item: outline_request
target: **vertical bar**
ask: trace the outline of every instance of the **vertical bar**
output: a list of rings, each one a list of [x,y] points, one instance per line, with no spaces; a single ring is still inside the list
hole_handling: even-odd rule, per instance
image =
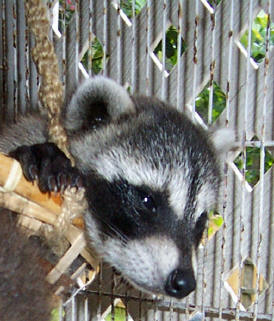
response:
[[[17,26],[16,30],[17,38],[17,48],[16,46],[17,52],[18,73],[17,86],[18,90],[17,93],[17,110],[21,113],[26,113],[26,70],[25,41],[26,30],[25,21],[25,17],[24,4],[21,0],[17,0],[16,14]]]
[[[89,321],[89,310],[88,297],[85,297],[84,302],[84,321]]]
[[[67,92],[66,87],[66,72],[67,68],[66,53],[67,49],[66,48],[67,44],[66,42],[67,38],[66,31],[65,14],[61,17],[63,18],[59,20],[59,24],[61,24],[62,32],[62,64],[63,62],[62,69],[62,73],[61,77],[65,90],[65,92]],[[64,10],[66,9],[66,1],[63,2]],[[60,9],[60,4],[59,6],[59,11]]]
[[[197,80],[198,60],[197,56],[198,52],[197,53],[198,44],[199,22],[199,8],[200,2],[201,1],[197,0],[195,2],[195,14],[193,42],[193,60],[192,58],[193,64],[193,83],[192,110],[192,121],[196,122],[195,121],[195,111],[196,107],[195,104],[196,96]],[[194,301],[196,305],[200,303],[200,299],[201,291],[197,290],[194,295],[195,297]],[[187,318],[188,318],[190,314],[189,309],[189,303],[187,299],[187,307],[186,312]],[[201,252],[202,251],[198,250],[197,255],[197,265],[199,261],[200,262],[201,257],[200,256]],[[198,272],[197,274],[197,281],[198,283],[199,277]],[[203,282],[203,277],[202,280]]]
[[[181,58],[182,52],[181,48],[182,46],[182,29],[183,11],[182,13],[183,7],[183,0],[179,0],[178,3],[178,29],[177,48],[177,110],[182,110],[181,88],[181,82],[182,77],[181,73],[182,67],[182,62]]]
[[[166,24],[167,16],[167,0],[163,0],[163,19],[162,38],[162,76],[161,83],[162,81],[161,88],[161,99],[164,100],[165,100],[167,95],[166,88],[166,45],[166,28],[167,22]]]
[[[64,311],[63,302],[62,299],[59,307],[59,321],[63,321],[63,315]]]
[[[273,213],[274,201],[274,194],[273,192],[274,188],[273,183],[274,185],[274,172],[271,177],[272,179],[272,185],[270,191],[272,188],[272,196],[270,193],[270,211],[272,211],[272,215],[270,215],[269,233],[269,237],[268,242],[269,242],[268,251],[268,266],[267,268],[269,276],[268,283],[273,286],[269,289],[265,299],[265,313],[272,314],[272,318],[274,318],[274,304],[273,306],[274,294],[273,285],[274,281],[274,244],[274,217]],[[267,38],[266,49],[266,56],[264,62],[264,106],[263,108],[264,118],[262,119],[266,120],[267,115],[267,111],[270,111],[269,106],[267,103],[268,99],[273,91],[273,68],[269,70],[269,61],[271,49],[270,48],[270,30],[271,16],[273,23],[274,5],[273,1],[269,0],[267,3],[268,24],[267,29],[267,33],[266,40]],[[265,137],[265,131],[266,129],[263,121],[262,128],[262,134],[263,140]],[[274,147],[274,136],[272,132],[272,141],[268,143]],[[273,118],[272,120],[272,130],[273,132]],[[261,215],[261,209],[260,212]]]
[[[193,71],[193,89],[192,108],[192,120],[194,121],[196,107],[195,104],[196,97],[197,79],[197,65],[198,61],[197,54],[197,47],[198,41],[197,43],[199,28],[199,5],[200,1],[199,0],[195,0],[195,26],[194,33],[193,52],[193,64],[194,62]]]
[[[97,320],[100,321],[101,321],[102,311],[102,301],[101,299],[102,295],[102,291],[103,273],[103,265],[101,261],[100,263],[100,268],[98,278],[98,297],[97,314]]]
[[[79,4],[77,1],[75,4],[75,10],[73,15],[68,25],[66,21],[66,29],[67,27],[66,33],[66,70],[65,74],[66,80],[66,96],[70,96],[73,91],[74,91],[78,84],[79,78],[79,42],[80,38],[79,27]]]
[[[150,45],[151,47],[151,37],[152,25],[151,18],[152,20],[151,9],[151,0],[147,0],[146,12],[147,22],[147,28],[146,47],[146,95],[151,95],[151,59],[150,54],[151,50]]]
[[[116,35],[117,53],[117,76],[116,80],[120,85],[122,82],[122,70],[121,63],[122,65],[121,48],[121,25],[120,6],[120,0],[117,0],[117,26]]]
[[[211,36],[212,36],[210,45],[211,53],[210,73],[210,88],[209,97],[208,116],[208,125],[211,125],[212,121],[213,98],[214,89],[213,88],[214,77],[215,65],[215,36],[216,32],[215,23],[215,8],[212,14],[211,12],[210,18],[211,16]]]
[[[115,305],[114,298],[115,300],[114,293],[115,281],[115,277],[113,269],[112,268],[111,275],[111,291],[110,295],[111,305],[111,321],[114,321],[115,319]]]
[[[259,276],[261,264],[261,245],[262,225],[264,214],[264,208],[265,182],[264,178],[265,164],[265,128],[266,118],[267,102],[268,82],[270,81],[269,76],[269,56],[270,34],[270,3],[268,0],[267,5],[267,9],[268,22],[266,30],[266,48],[264,64],[263,66],[264,70],[263,100],[262,124],[260,133],[261,137],[260,158],[260,168],[259,191],[260,195],[259,200],[259,205],[258,228],[258,232],[257,239],[258,241],[256,255],[256,288],[254,308],[254,316],[253,321],[257,320],[258,312],[258,307],[259,285]]]
[[[34,37],[30,31],[29,29],[27,32],[28,37],[27,54],[28,67],[26,73],[27,71],[28,79],[27,79],[29,86],[28,90],[29,92],[30,108],[31,110],[35,110],[37,109],[38,101],[38,86],[39,78],[37,72],[36,67],[32,59],[31,51],[35,44],[35,42]]]
[[[6,89],[7,96],[6,105],[6,109],[4,113],[4,118],[6,122],[15,122],[15,116],[16,112],[15,107],[16,107],[15,102],[16,97],[15,94],[15,85],[14,87],[15,76],[16,68],[15,70],[16,63],[15,50],[14,45],[14,41],[13,37],[15,33],[14,32],[14,21],[13,17],[14,9],[14,1],[10,0],[5,2],[5,22],[6,56],[6,64],[7,68]]]
[[[248,117],[249,95],[249,83],[250,67],[251,45],[252,22],[253,12],[253,0],[250,0],[249,5],[249,10],[248,33],[248,51],[246,61],[246,84],[245,101],[244,112],[243,135],[242,143],[243,155],[243,178],[241,186],[241,194],[240,217],[239,238],[239,242],[237,247],[238,255],[238,260],[240,264],[240,272],[238,278],[239,285],[241,284],[241,277],[243,270],[243,266],[242,243],[242,236],[244,232],[244,228],[243,219],[245,217],[246,197],[245,177],[246,165],[246,148]],[[238,321],[240,317],[239,313],[241,309],[241,286],[239,286],[238,292],[238,298],[236,306],[236,312],[235,317],[236,321]]]
[[[204,321],[205,319],[205,297],[207,285],[206,278],[205,268],[206,264],[207,252],[207,247],[206,243],[204,247],[203,245],[203,256],[202,273],[202,287],[203,285],[202,292],[202,303],[201,307],[202,319]]]
[[[222,234],[221,257],[221,271],[219,281],[219,315],[218,319],[221,321],[222,317],[223,306],[222,305],[224,292],[223,289],[224,283],[223,285],[226,260],[225,254],[226,252],[227,224],[226,226],[227,218],[226,220],[227,213],[226,208],[228,192],[228,166],[226,163],[224,166],[224,187],[223,191],[224,191],[223,199],[222,214],[224,222],[222,230]],[[230,0],[230,18],[229,23],[230,29],[228,35],[228,39],[229,43],[228,48],[228,54],[227,75],[226,98],[226,126],[230,125],[229,124],[230,116],[230,88],[232,68],[232,57],[234,41],[234,0]]]
[[[75,296],[73,296],[71,302],[71,321],[77,321],[77,317],[76,312],[77,312],[76,305],[76,300]]]
[[[107,6],[108,0],[104,0],[103,9],[103,75],[106,76],[107,76],[106,64],[106,60],[107,44],[107,27],[108,23],[107,10]]]
[[[230,92],[231,82],[232,76],[231,78],[232,72],[232,56],[234,41],[234,0],[231,0],[230,5],[231,3],[230,18],[230,22],[229,41],[229,46],[227,70],[227,76],[226,97],[226,125],[228,125],[230,117]]]
[[[174,304],[172,297],[170,300],[169,313],[169,321],[174,321],[174,306],[173,308]]]
[[[126,288],[125,293],[125,300],[124,298],[123,302],[125,306],[125,310],[126,320],[124,321],[129,321],[128,305],[128,301],[129,301],[128,297],[129,293],[128,292],[128,288]]]
[[[76,64],[75,68],[76,76],[75,74],[76,83],[78,83],[79,79],[79,52],[80,34],[79,12],[80,14],[79,5],[78,1],[77,0],[75,3],[75,14],[74,12],[75,20],[76,35],[75,50],[75,56],[76,54],[75,60]]]
[[[89,27],[88,42],[88,53],[87,51],[88,59],[88,73],[90,77],[93,75],[92,66],[92,41],[94,40],[95,36],[94,34],[93,36],[93,0],[89,0],[89,18],[88,23]]]
[[[131,86],[132,92],[133,94],[136,90],[136,69],[137,65],[136,52],[137,47],[136,42],[136,31],[137,33],[136,24],[135,5],[135,0],[132,0],[132,28],[131,26],[132,35],[131,42],[132,46],[131,57]]]

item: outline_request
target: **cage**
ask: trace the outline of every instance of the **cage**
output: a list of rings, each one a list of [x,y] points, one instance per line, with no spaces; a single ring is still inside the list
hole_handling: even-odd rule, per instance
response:
[[[74,321],[93,320],[226,320],[273,320],[273,278],[274,252],[273,191],[274,133],[273,129],[274,111],[273,75],[274,65],[274,42],[273,1],[197,0],[193,1],[173,0],[79,0],[52,0],[43,2],[50,22],[49,41],[53,44],[59,67],[59,76],[67,98],[81,80],[97,74],[108,76],[124,86],[129,92],[155,96],[170,103],[179,110],[190,113],[193,121],[208,130],[218,127],[229,127],[235,131],[237,138],[233,152],[228,153],[222,163],[224,171],[224,185],[220,193],[216,213],[212,213],[207,237],[199,247],[197,285],[196,291],[183,300],[154,297],[142,293],[122,281],[119,275],[104,263],[98,263],[86,250],[80,223],[75,231],[70,233],[72,245],[60,260],[58,268],[52,272],[53,279],[58,279],[81,253],[85,261],[79,268],[70,295],[64,298],[59,308],[54,311],[54,320]],[[35,42],[35,37],[27,23],[24,1],[1,0],[0,5],[1,10],[0,27],[0,66],[0,124],[15,122],[19,115],[37,109],[40,80],[31,52]],[[0,207],[8,207],[3,197],[4,191],[1,187]],[[26,213],[29,209],[22,200],[20,211]],[[84,270],[87,275],[85,279],[76,279]],[[25,1],[33,6],[40,1]],[[85,269],[90,264],[93,269]],[[73,252],[73,246],[79,250]]]

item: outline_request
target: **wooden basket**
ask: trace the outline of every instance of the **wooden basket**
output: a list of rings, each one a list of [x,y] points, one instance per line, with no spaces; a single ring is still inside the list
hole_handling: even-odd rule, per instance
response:
[[[1,154],[0,155],[0,206],[16,212],[20,215],[19,223],[26,227],[34,233],[41,229],[42,226],[48,224],[54,229],[58,223],[58,218],[62,211],[62,206],[63,200],[60,194],[55,195],[46,193],[41,193],[36,183],[29,182],[24,178],[20,164],[15,160]],[[59,261],[53,269],[48,274],[47,279],[51,284],[55,284],[68,269],[74,260],[80,255],[91,268],[95,276],[98,268],[98,261],[95,255],[91,253],[87,246],[84,234],[84,225],[82,217],[77,217],[66,226],[65,230],[61,232],[66,239],[70,244],[69,249],[59,257]],[[79,270],[79,273],[71,276],[72,281],[80,274]]]

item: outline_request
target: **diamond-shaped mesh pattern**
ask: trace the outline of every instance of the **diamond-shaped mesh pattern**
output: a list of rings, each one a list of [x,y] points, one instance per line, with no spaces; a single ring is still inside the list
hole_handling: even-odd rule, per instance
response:
[[[264,278],[262,274],[259,274],[256,265],[248,258],[244,260],[242,268],[238,267],[234,268],[230,273],[229,277],[225,281],[227,290],[231,293],[232,299],[238,302],[238,298],[240,295],[239,302],[240,306],[243,311],[251,307],[255,302],[258,296],[260,296],[268,287],[268,285]]]

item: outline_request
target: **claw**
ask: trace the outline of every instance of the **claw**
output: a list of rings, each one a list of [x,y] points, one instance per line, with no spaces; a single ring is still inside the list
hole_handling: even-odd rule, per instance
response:
[[[47,180],[47,187],[48,191],[53,191],[57,190],[57,186],[54,176],[49,176]]]
[[[31,164],[28,169],[28,178],[32,181],[36,180],[37,178],[38,180],[38,170],[36,166],[32,164]]]

